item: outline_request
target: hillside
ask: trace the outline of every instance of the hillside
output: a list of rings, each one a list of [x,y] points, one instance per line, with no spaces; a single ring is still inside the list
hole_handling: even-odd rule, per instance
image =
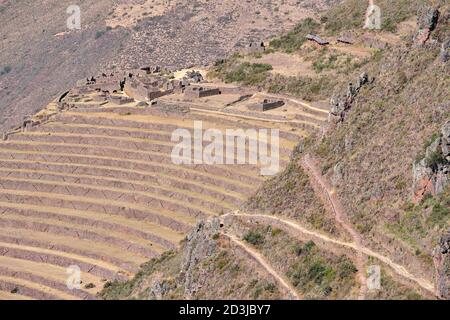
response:
[[[178,298],[232,297],[237,292],[248,298],[248,287],[241,285],[240,272],[228,276],[236,286],[228,293],[218,292],[210,285],[221,279],[222,273],[201,262],[207,257],[218,258],[232,253],[236,257],[248,256],[253,250],[265,257],[259,266],[270,265],[269,274],[274,270],[283,278],[278,280],[278,292],[284,292],[284,298],[310,298],[416,299],[438,297],[448,299],[450,270],[449,243],[450,219],[448,150],[450,110],[448,50],[450,31],[448,23],[449,8],[441,2],[439,19],[432,20],[434,10],[421,6],[425,1],[378,2],[388,16],[379,33],[355,29],[357,21],[364,16],[365,8],[360,1],[346,1],[323,15],[320,21],[304,20],[288,33],[274,39],[266,52],[248,55],[236,54],[216,64],[210,74],[211,79],[255,85],[274,94],[292,95],[311,101],[315,105],[324,105],[331,98],[329,121],[322,134],[313,135],[300,142],[286,170],[259,189],[237,213],[224,215],[221,235],[207,234],[201,225],[187,239],[181,251],[174,253],[170,260],[176,266],[176,259],[189,259],[189,271],[182,268],[169,275],[164,273],[165,264],[153,260],[150,269],[144,267],[143,274],[125,285],[115,282],[104,290],[103,297],[123,298],[168,299],[176,290]],[[382,290],[363,288],[366,282],[365,267],[382,264]],[[228,247],[227,236],[233,233],[251,248],[245,254]],[[332,42],[329,46],[319,47],[306,41],[305,36],[313,32]],[[210,243],[212,251],[192,257],[191,251],[203,248],[203,243]],[[167,282],[173,283],[157,296],[153,295],[155,287]],[[297,62],[296,74],[286,70],[284,65]],[[277,298],[266,295],[267,290],[258,289],[258,298]],[[345,36],[352,44],[334,43],[335,39]],[[208,288],[206,297],[201,289],[192,296],[192,287]],[[195,272],[202,272],[201,282],[193,282]],[[417,35],[429,31],[429,37],[424,41]],[[239,269],[242,263],[226,261]],[[199,243],[196,237],[206,237],[205,241]],[[348,242],[353,250],[344,252]],[[291,241],[311,241],[292,245]],[[356,13],[352,16],[342,14],[349,11]],[[276,247],[280,240],[283,249]]]
[[[18,108],[24,96],[10,84],[21,85],[34,109],[7,109],[15,115],[4,123],[32,114],[5,132],[0,143],[0,299],[173,299],[316,300],[450,299],[450,7],[445,0],[378,0],[382,15],[380,30],[363,29],[368,1],[349,0],[337,1],[201,1],[141,1],[97,2],[92,8],[89,26],[78,32],[51,37],[70,42],[76,35],[83,39],[77,50],[90,53],[73,66],[73,75],[61,81],[61,69],[73,62],[58,56],[70,48],[51,44],[60,49],[42,56],[50,42],[42,39],[42,47],[15,55],[8,49],[0,52],[16,64],[23,63],[22,53],[36,70],[30,75],[12,68],[3,69],[0,86],[9,86],[5,101]],[[67,267],[79,266],[82,281],[76,289],[67,287]],[[23,2],[2,1],[0,14],[16,15]],[[2,43],[10,43],[16,29],[10,19]],[[35,32],[16,42],[21,48],[41,37]],[[44,91],[27,83],[52,79]],[[48,19],[59,9],[51,0],[47,2]],[[53,98],[43,109],[31,100]],[[53,62],[55,66],[34,64],[35,57]],[[99,43],[108,54],[100,56]]]

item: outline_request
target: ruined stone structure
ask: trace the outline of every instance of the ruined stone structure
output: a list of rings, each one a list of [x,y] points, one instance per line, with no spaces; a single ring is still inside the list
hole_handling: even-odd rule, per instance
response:
[[[354,44],[354,40],[348,37],[344,36],[341,36],[337,38],[337,42],[339,43],[348,44]]]
[[[134,99],[132,98],[122,96],[113,94],[108,96],[108,100],[113,103],[119,105],[123,105],[129,103],[134,102]]]
[[[264,42],[260,41],[258,42],[253,42],[249,43],[247,47],[242,51],[247,54],[258,53],[264,52],[266,49]]]
[[[308,34],[306,37],[307,40],[312,41],[316,43],[321,46],[328,45],[329,43],[329,41],[325,40],[320,37],[316,35]]]
[[[175,83],[169,84],[167,80],[163,77],[159,76],[148,76],[150,77],[134,76],[132,75],[127,78],[124,90],[127,95],[139,101],[151,101],[158,98],[174,92],[175,87]]]
[[[219,88],[207,88],[196,86],[191,86],[193,87],[188,87],[185,91],[185,97],[188,98],[200,98],[212,96],[221,94],[221,92]]]
[[[121,91],[122,87],[121,83],[125,80],[125,74],[122,72],[120,72],[116,74],[110,74],[109,76],[103,73],[102,75],[89,78],[91,79],[82,80],[78,81],[75,90],[80,90],[80,93],[84,92],[95,91],[99,91],[112,93],[116,92]]]
[[[285,104],[284,101],[280,100],[276,100],[264,99],[262,102],[251,105],[248,108],[253,111],[258,111],[263,112],[278,108],[284,105]]]

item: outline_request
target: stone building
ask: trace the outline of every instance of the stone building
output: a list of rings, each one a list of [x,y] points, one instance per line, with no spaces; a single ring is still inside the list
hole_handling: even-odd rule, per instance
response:
[[[193,87],[187,87],[185,91],[185,97],[188,98],[201,98],[211,96],[218,95],[222,94],[219,88],[207,88],[195,86],[191,86]]]
[[[306,37],[306,39],[315,43],[316,43],[321,46],[328,45],[329,43],[329,41],[325,40],[320,37],[316,35],[308,34]]]
[[[274,100],[264,99],[262,102],[251,105],[248,108],[253,111],[256,111],[263,112],[267,111],[281,107],[285,104],[284,101],[280,100]]]
[[[141,101],[151,101],[160,97],[173,93],[175,89],[175,85],[173,83],[168,85],[168,81],[164,77],[158,76],[138,77],[140,76],[130,76],[126,81],[124,89],[125,93],[136,100]]]

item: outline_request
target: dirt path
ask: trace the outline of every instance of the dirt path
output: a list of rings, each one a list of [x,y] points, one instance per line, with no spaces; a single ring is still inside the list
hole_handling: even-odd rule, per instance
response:
[[[228,217],[239,217],[262,221],[269,222],[276,222],[304,235],[310,237],[318,239],[322,241],[349,248],[375,258],[392,268],[396,273],[405,278],[416,283],[424,289],[434,294],[434,285],[427,280],[412,274],[404,267],[394,262],[390,259],[366,247],[357,246],[355,243],[338,240],[316,231],[308,230],[296,222],[293,221],[286,218],[266,215],[262,214],[252,214],[244,213],[238,211],[221,216],[222,219]]]
[[[362,252],[362,240],[360,235],[353,227],[349,221],[335,191],[332,187],[321,174],[314,160],[307,154],[302,160],[301,165],[310,177],[311,183],[318,185],[323,192],[324,195],[332,210],[336,220],[350,235],[357,248],[357,257],[356,261],[361,288],[360,286],[359,300],[364,300],[367,289],[366,266],[366,257]]]
[[[240,240],[236,236],[226,233],[221,233],[225,236],[238,246],[244,250],[256,260],[266,271],[272,275],[279,284],[281,284],[294,299],[298,300],[302,299],[293,286],[286,280],[285,280],[283,276],[279,275],[277,271],[273,269],[269,263],[265,260],[263,256],[251,247]]]

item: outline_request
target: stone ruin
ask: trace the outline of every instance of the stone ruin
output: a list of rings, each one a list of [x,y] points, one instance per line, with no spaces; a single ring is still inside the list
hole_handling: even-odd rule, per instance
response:
[[[309,34],[306,37],[307,40],[314,42],[321,46],[328,45],[329,43],[329,41],[323,39],[317,35]]]
[[[284,104],[285,106],[285,102],[281,100],[276,100],[264,99],[262,102],[250,105],[248,108],[249,110],[263,112],[275,109],[283,106]]]
[[[132,98],[113,94],[108,96],[108,101],[117,105],[122,105],[134,102],[134,99]]]
[[[169,81],[165,78],[161,76],[149,76],[145,77],[141,76],[135,76],[130,74],[126,81],[124,89],[125,93],[136,100],[141,101],[151,101],[160,97],[173,93],[177,90],[182,90],[183,86],[182,81],[177,80],[173,80]]]
[[[195,99],[206,97],[222,94],[219,88],[207,88],[196,86],[191,86],[187,88],[186,89],[184,93],[186,98],[197,98]]]
[[[81,80],[77,82],[77,85],[74,91],[78,90],[80,94],[81,93],[86,93],[94,91],[105,92],[112,93],[122,91],[125,79],[125,73],[120,72],[116,74],[112,73],[108,75],[104,73],[98,76],[94,76],[85,80]]]
[[[347,44],[351,45],[354,44],[354,40],[349,37],[343,36],[341,36],[337,38],[337,42],[340,43]]]
[[[246,54],[260,53],[265,52],[266,48],[264,42],[260,41],[252,42],[251,42],[244,48],[243,52]]]

